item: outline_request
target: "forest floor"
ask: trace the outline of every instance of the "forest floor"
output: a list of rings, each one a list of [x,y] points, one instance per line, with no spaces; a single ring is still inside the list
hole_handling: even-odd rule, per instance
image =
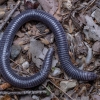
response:
[[[30,76],[34,74],[40,70],[43,63],[44,58],[50,46],[54,47],[55,50],[52,62],[52,65],[50,73],[46,81],[42,84],[34,88],[27,89],[23,89],[15,87],[5,81],[1,74],[0,83],[0,100],[100,100],[100,83],[99,79],[96,80],[91,82],[85,81],[80,81],[73,79],[65,73],[60,64],[58,56],[57,49],[55,42],[54,35],[47,26],[40,22],[36,22],[32,21],[24,24],[19,30],[16,34],[11,48],[10,64],[13,70],[18,74],[24,77]],[[73,64],[77,67],[82,70],[93,72],[99,75],[100,71],[100,0],[20,0],[0,0],[0,40],[7,26],[15,16],[28,9],[34,9],[43,10],[55,17],[61,24],[63,27],[65,31],[66,37],[68,41],[70,58]]]

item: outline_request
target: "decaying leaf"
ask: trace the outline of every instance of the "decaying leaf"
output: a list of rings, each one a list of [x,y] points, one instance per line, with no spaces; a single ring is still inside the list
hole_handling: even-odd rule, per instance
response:
[[[72,6],[71,0],[63,0],[63,4],[64,8],[68,8],[66,9],[71,10]]]
[[[50,13],[52,15],[55,13],[58,8],[58,4],[57,0],[38,0],[38,1],[46,12]]]
[[[18,63],[16,64],[21,64],[26,61],[25,60],[23,57],[24,56],[22,56],[14,62]]]
[[[99,26],[96,24],[95,23],[92,18],[93,17],[89,17],[87,14],[85,17],[87,24],[88,25],[84,27],[84,31],[83,29],[85,36],[86,34],[86,39],[90,40],[94,40],[95,41],[100,40],[100,26]]]
[[[69,80],[67,81],[61,81],[60,84],[61,89],[65,92],[69,90],[70,89],[74,88],[77,84],[77,81],[75,80]]]
[[[96,68],[100,66],[100,59],[98,59],[94,62],[96,63],[94,64]]]
[[[45,44],[46,45],[50,44],[48,43],[50,42],[46,39],[42,38],[40,38],[41,42]]]
[[[34,40],[36,39],[31,39],[30,42],[30,52],[32,55],[32,60],[37,66],[37,67],[41,68],[39,67],[43,64],[42,63],[41,59],[39,59],[39,56],[44,53],[42,53],[43,51],[44,46],[40,41]]]
[[[8,95],[6,95],[0,99],[1,100],[12,100],[12,98]]]
[[[16,35],[20,38],[24,37],[25,34],[19,31],[18,31]]]
[[[52,63],[52,67],[55,67],[58,62],[58,60],[54,58],[53,57]]]
[[[98,41],[97,42],[96,41],[92,47],[93,51],[93,52],[95,55],[99,55],[100,53],[100,42]]]
[[[0,0],[0,4],[4,3],[4,2],[8,0]]]
[[[89,96],[83,96],[82,95],[81,100],[89,100]]]
[[[17,38],[13,43],[16,45],[23,45],[29,43],[29,38],[26,36],[22,37],[24,38]]]
[[[26,9],[36,9],[39,5],[40,4],[36,1],[34,0],[24,0],[24,2]]]
[[[78,34],[75,34],[76,48],[75,47],[76,51],[76,55],[78,55],[82,54],[87,55],[87,52],[88,50],[86,46],[83,41],[80,33],[76,33]]]
[[[47,34],[44,38],[40,38],[41,42],[45,44],[46,45],[47,45],[54,42],[54,34]]]
[[[2,19],[4,17],[5,13],[5,11],[0,11],[0,19]]]
[[[94,18],[96,19],[99,24],[100,22],[100,9],[96,9],[96,11],[94,13]]]
[[[11,85],[8,83],[4,83],[0,85],[0,90],[4,90],[10,87]]]
[[[61,12],[62,3],[62,0],[58,0],[58,8],[54,15],[55,18],[59,21],[63,20],[62,19]]]
[[[100,100],[100,96],[98,95],[94,95],[92,96],[93,100]]]

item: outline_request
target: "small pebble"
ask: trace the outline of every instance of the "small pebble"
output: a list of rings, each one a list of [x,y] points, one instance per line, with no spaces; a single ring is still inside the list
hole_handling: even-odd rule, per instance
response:
[[[61,89],[65,92],[69,90],[70,89],[74,88],[77,84],[77,81],[73,80],[69,80],[67,81],[61,81],[60,84]]]
[[[40,100],[38,96],[34,95],[32,96],[33,100]]]
[[[57,76],[61,74],[61,72],[60,68],[55,68],[52,74],[52,76]]]
[[[52,63],[52,67],[55,67],[58,62],[58,60],[54,58],[53,57]]]
[[[27,96],[20,96],[22,97],[18,100],[35,100],[29,95],[25,95]]]
[[[25,69],[29,68],[29,62],[27,61],[22,64],[24,70]]]
[[[19,45],[12,45],[11,50],[11,58],[14,59],[20,54],[21,48]]]

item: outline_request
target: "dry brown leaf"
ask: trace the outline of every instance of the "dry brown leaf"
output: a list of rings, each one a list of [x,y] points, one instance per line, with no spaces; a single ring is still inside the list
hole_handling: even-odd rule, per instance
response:
[[[41,55],[43,55],[44,44],[42,43],[40,43],[42,42],[35,39],[33,37],[30,41],[30,45],[29,50],[32,56],[32,60],[38,68],[40,68],[42,64],[43,64],[41,59],[38,57]],[[28,56],[30,56],[29,54]],[[45,58],[45,55],[44,56]]]
[[[50,42],[46,39],[40,38],[41,42],[45,44],[46,45],[50,44],[48,43]]]
[[[33,0],[24,0],[25,8],[28,9],[36,9],[39,5],[39,3],[37,1]]]
[[[61,21],[62,20],[62,16],[61,16],[57,14],[55,14],[54,17],[59,21]]]
[[[76,45],[75,48],[76,54],[77,56],[82,55],[87,55],[88,49],[84,42],[80,33],[79,32],[75,34],[75,41]]]
[[[74,29],[72,24],[72,20],[69,20],[69,33],[72,33]]]
[[[10,87],[11,85],[8,83],[4,83],[0,85],[0,90],[4,90]]]
[[[32,26],[31,25],[30,23],[26,23],[25,26],[26,29],[29,30],[30,30]]]
[[[94,95],[92,96],[93,100],[100,100],[100,96],[98,95]]]
[[[5,11],[0,11],[0,19],[2,19],[4,17],[5,13]]]
[[[4,3],[4,2],[8,0],[0,0],[0,4]]]
[[[6,95],[0,99],[1,100],[12,100],[10,96],[8,95]]]
[[[25,34],[20,32],[19,30],[16,35],[21,38],[24,37]]]
[[[31,35],[35,36],[37,32],[37,29],[35,25],[33,25],[31,29]]]
[[[62,0],[58,0],[58,8],[55,14],[54,15],[55,18],[59,21],[63,20],[62,19],[61,13],[62,1]]]
[[[27,51],[28,49],[29,51],[29,44],[25,44],[27,45],[23,45],[23,50]]]
[[[68,8],[66,9],[71,10],[72,6],[71,0],[63,0],[63,4],[64,8]]]
[[[100,42],[98,41],[94,43],[92,47],[94,55],[95,54],[96,55],[100,54]]]
[[[73,53],[71,52],[69,52],[69,54],[71,58],[71,60],[73,64],[77,64],[74,58],[73,57]]]
[[[16,45],[21,45],[29,43],[29,38],[26,36],[22,37],[24,38],[19,38],[14,41],[13,43]]]
[[[56,12],[58,8],[58,4],[57,0],[38,0],[39,4],[40,3],[44,10],[52,15]]]

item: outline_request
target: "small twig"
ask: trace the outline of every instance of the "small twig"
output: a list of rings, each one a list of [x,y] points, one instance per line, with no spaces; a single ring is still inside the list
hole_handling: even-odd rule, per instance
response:
[[[88,9],[89,11],[89,8],[97,1],[95,0],[94,0],[89,4],[88,5],[84,11],[83,12],[84,15]]]
[[[11,11],[2,24],[1,23],[0,30],[2,30],[2,29],[7,22],[10,18],[14,12],[18,7],[20,5],[21,1],[18,1],[16,5]]]
[[[59,100],[57,96],[53,93],[52,92],[51,90],[47,88],[43,83],[42,86],[46,88],[57,100]]]
[[[52,84],[61,91],[72,100],[76,100],[74,99],[69,95],[66,93],[56,85],[50,81],[51,85]]]
[[[37,36],[34,37],[34,39],[38,39],[42,37],[45,37],[48,33],[44,34],[41,34]]]
[[[51,79],[55,79],[61,81],[66,81],[68,79],[65,79],[53,77],[49,75],[50,80]]]
[[[22,65],[16,63],[14,60],[10,59],[10,61],[11,61],[17,65],[17,66],[21,66],[22,68]]]
[[[60,15],[62,3],[62,0],[58,0],[58,10],[55,12],[59,15]]]
[[[94,89],[94,85],[92,86],[91,87],[87,95],[87,96],[90,95],[90,94],[93,90]]]
[[[27,74],[31,75],[29,72],[28,73],[26,69],[24,73],[24,71],[20,71],[13,68],[12,69],[14,70],[18,72],[18,73],[21,72],[23,74]],[[11,61],[17,65],[18,66],[24,67],[21,65],[16,63],[14,60],[10,59],[10,61]]]
[[[11,91],[13,92],[7,91],[2,91],[4,92],[0,91],[0,95],[7,95],[5,94],[12,95],[21,95],[32,94],[36,94],[34,95],[39,94],[39,95],[42,94],[47,94],[47,91],[45,90],[41,91]]]

